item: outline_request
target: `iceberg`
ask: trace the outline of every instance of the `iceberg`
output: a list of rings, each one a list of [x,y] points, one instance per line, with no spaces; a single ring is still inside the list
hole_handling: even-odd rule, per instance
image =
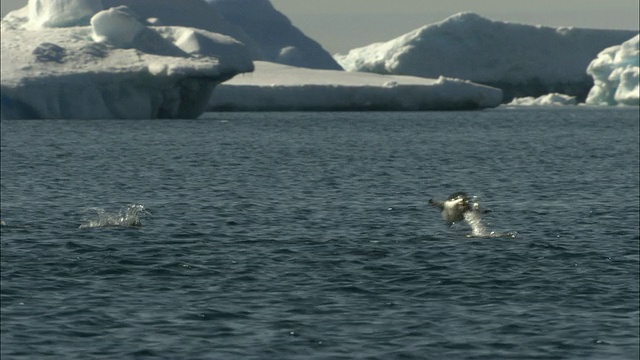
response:
[[[101,0],[105,8],[126,5],[142,18],[152,22],[156,25],[191,27],[231,36],[245,45],[252,59],[280,63],[302,67],[332,69],[342,69],[328,52],[294,26],[288,18],[273,7],[269,0],[188,0]]]
[[[86,16],[98,6],[94,0],[31,0],[27,8],[8,15],[2,22],[1,69],[1,118],[21,119],[46,118],[195,118],[204,112],[214,87],[239,73],[253,71],[253,63],[244,45],[228,36],[193,28],[164,26],[151,26],[130,9],[124,6],[99,11],[91,16]],[[36,18],[30,17],[33,6],[40,9]],[[61,24],[73,24],[69,27],[57,27]]]
[[[185,27],[201,29],[210,32],[229,36],[244,44],[252,59],[257,59],[263,56],[259,46],[240,28],[230,23],[212,6],[203,0],[102,0],[103,6],[106,8],[116,7],[124,5],[128,7],[142,19],[151,24],[158,26],[164,26]]]
[[[640,34],[636,36],[620,45],[613,46],[603,50],[598,55],[589,65],[586,72],[593,77],[594,85],[590,91],[587,98],[586,103],[590,105],[640,105],[640,90],[639,86],[640,74],[639,60],[640,56],[639,46],[640,38]]]
[[[399,111],[416,110],[465,110],[489,108],[499,106],[502,99],[502,90],[462,80],[442,77],[433,79],[405,76],[383,75],[369,73],[301,68],[267,62],[255,61],[255,72],[240,75],[216,87],[209,106],[209,111],[338,111],[395,110]]]
[[[344,70],[321,45],[307,36],[294,26],[286,16],[274,8],[269,0],[206,0],[230,23],[242,29],[252,40],[259,47],[262,57],[253,59],[295,66],[318,69],[339,70]]]
[[[86,23],[97,12],[103,10],[101,0],[75,0],[57,1],[35,0],[28,3],[29,18],[31,22],[30,26],[35,27],[66,27]]]
[[[504,91],[504,101],[509,103],[514,97],[537,96],[555,92],[576,96],[578,101],[584,101],[593,84],[592,79],[584,72],[590,62],[602,49],[619,44],[637,34],[637,31],[588,29],[538,26],[491,20],[469,12],[454,15],[438,23],[428,25],[389,41],[350,50],[346,55],[334,55],[339,64],[348,71],[361,71],[385,74],[398,74],[435,78],[442,76],[459,78],[500,88]]]
[[[554,93],[544,95],[537,98],[533,97],[514,98],[510,103],[506,104],[508,106],[557,106],[576,105],[578,104],[575,96],[572,96],[564,94]]]

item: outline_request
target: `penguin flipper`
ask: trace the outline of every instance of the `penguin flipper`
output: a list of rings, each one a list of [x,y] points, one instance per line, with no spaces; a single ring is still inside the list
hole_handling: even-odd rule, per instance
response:
[[[429,199],[428,201],[429,205],[443,209],[444,207],[444,202],[433,200],[435,199]]]

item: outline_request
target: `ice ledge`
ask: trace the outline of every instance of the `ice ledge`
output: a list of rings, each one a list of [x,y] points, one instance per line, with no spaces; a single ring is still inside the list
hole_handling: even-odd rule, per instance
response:
[[[473,83],[468,81],[442,77],[434,79],[404,76],[397,76],[327,70],[318,70],[301,68],[266,62],[256,61],[254,73],[239,76],[217,87],[211,100],[209,110],[220,111],[395,111],[448,110],[474,110],[500,106],[502,98],[502,90]]]
[[[1,55],[1,114],[3,119],[50,118],[101,119],[110,118],[196,118],[203,112],[215,86],[239,73],[253,71],[253,64],[244,45],[228,37],[202,30],[179,27],[146,27],[120,9],[111,9],[97,13],[92,19],[93,27],[48,28],[41,30],[6,30],[2,32]],[[137,29],[134,33],[117,32],[115,26]],[[118,21],[111,21],[114,15]]]

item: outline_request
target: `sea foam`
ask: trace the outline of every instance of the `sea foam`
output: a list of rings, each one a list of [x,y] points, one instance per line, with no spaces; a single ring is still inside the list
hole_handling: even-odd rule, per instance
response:
[[[95,213],[94,217],[84,219],[85,222],[78,227],[80,228],[111,227],[135,227],[142,226],[141,217],[149,213],[145,208],[144,205],[138,204],[132,204],[115,212],[108,212],[101,208],[91,208],[88,210]]]

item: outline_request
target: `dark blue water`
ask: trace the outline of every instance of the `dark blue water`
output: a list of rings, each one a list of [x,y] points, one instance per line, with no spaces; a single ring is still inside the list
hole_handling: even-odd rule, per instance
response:
[[[639,266],[638,109],[573,109],[501,109],[479,112],[374,113],[213,113],[192,121],[1,121],[1,132],[1,262],[1,359],[637,359],[639,354]],[[489,231],[518,233],[515,238],[470,238],[467,223],[447,227],[436,209],[427,205],[428,198],[442,199],[456,191],[466,191],[492,212],[482,220]]]

